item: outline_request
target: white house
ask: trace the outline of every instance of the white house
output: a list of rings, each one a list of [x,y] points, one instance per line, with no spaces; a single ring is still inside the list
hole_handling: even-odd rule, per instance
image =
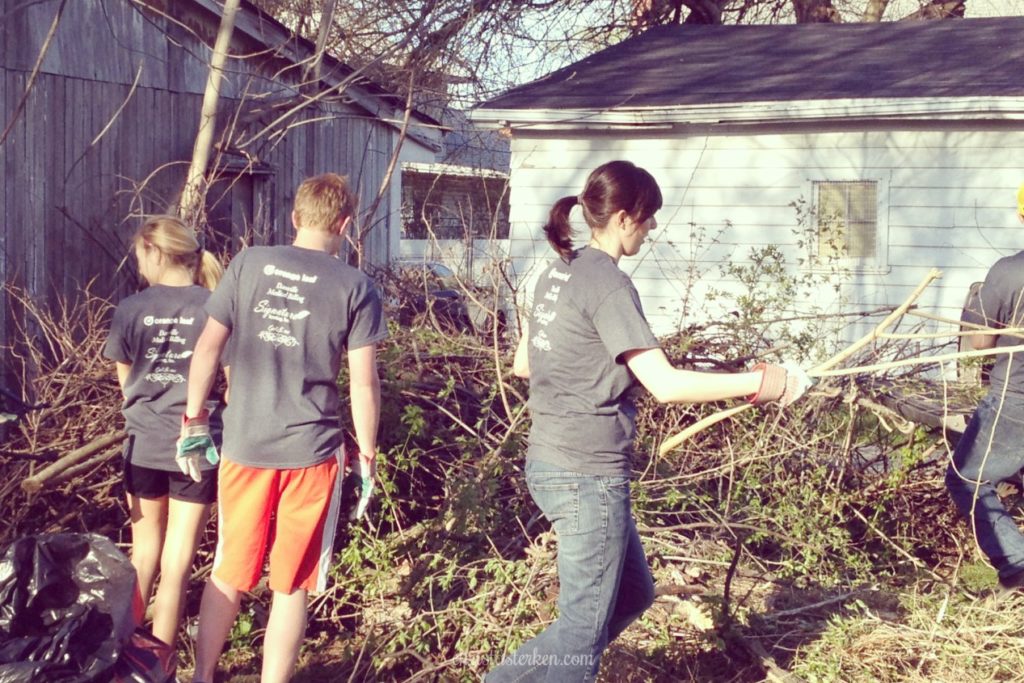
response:
[[[1024,178],[1024,17],[923,22],[749,26],[667,26],[654,29],[480,105],[471,116],[476,125],[501,128],[511,139],[511,252],[519,275],[526,279],[553,256],[540,231],[552,202],[580,191],[589,170],[610,159],[626,158],[648,169],[659,180],[665,201],[651,245],[620,264],[634,278],[656,333],[668,333],[697,318],[718,315],[728,302],[705,306],[707,291],[735,288],[722,266],[748,264],[751,250],[777,244],[793,274],[823,275],[825,263],[839,263],[848,274],[838,296],[827,283],[795,305],[849,312],[900,304],[933,266],[944,273],[919,301],[920,307],[957,319],[970,283],[982,279],[991,262],[1024,247],[1024,229],[1015,218],[1015,192]]]

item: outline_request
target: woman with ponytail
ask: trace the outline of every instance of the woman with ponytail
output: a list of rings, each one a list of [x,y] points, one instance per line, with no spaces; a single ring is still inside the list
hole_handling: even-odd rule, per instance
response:
[[[103,355],[116,362],[117,375],[124,399],[122,407],[128,435],[124,456],[124,483],[132,526],[131,561],[138,574],[138,618],[141,622],[159,571],[160,579],[152,607],[152,634],[173,647],[184,608],[188,581],[194,556],[217,491],[217,469],[213,462],[176,462],[176,442],[186,401],[186,382],[190,357],[207,318],[203,306],[224,271],[215,256],[202,248],[193,230],[173,216],[157,216],[145,221],[132,238],[140,275],[150,286],[120,302],[116,309]]]
[[[580,195],[564,197],[553,204],[544,232],[558,256],[541,275],[514,362],[514,373],[530,380],[529,407],[532,419],[525,471],[531,495],[558,536],[559,617],[487,676],[486,681],[582,681],[596,678],[603,649],[654,602],[654,584],[631,511],[630,490],[632,444],[635,433],[635,408],[630,393],[639,382],[660,402],[706,402],[747,396],[756,404],[775,401],[784,406],[799,397],[810,383],[801,369],[762,363],[749,372],[722,374],[680,370],[671,365],[646,321],[636,288],[618,264],[621,257],[636,255],[656,223],[655,214],[662,206],[661,191],[651,174],[628,161],[612,161],[592,171]],[[569,213],[578,205],[591,233],[587,245],[575,247]]]

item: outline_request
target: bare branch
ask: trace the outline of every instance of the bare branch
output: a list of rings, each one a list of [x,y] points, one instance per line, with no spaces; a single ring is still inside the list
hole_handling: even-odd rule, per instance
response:
[[[5,142],[24,108],[35,81],[39,73],[44,58],[51,44],[62,16],[67,0],[61,0],[32,70],[23,93],[16,106],[6,127],[0,136],[0,146]]]

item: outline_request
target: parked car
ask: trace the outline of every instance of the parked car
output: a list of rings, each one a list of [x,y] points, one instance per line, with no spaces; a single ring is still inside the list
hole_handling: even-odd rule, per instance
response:
[[[418,319],[425,319],[441,328],[490,336],[496,319],[500,336],[504,336],[508,315],[507,310],[511,297],[501,294],[507,287],[486,286],[461,280],[450,267],[438,261],[415,259],[402,259],[395,262],[391,271],[390,301],[400,324],[409,325]]]

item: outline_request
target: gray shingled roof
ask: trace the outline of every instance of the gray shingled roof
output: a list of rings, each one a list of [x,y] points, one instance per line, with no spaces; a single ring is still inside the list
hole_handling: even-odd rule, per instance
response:
[[[737,26],[667,26],[655,28],[538,80],[509,91],[481,105],[479,109],[538,110],[634,108],[803,100],[992,96],[1024,96],[1024,17],[1005,18],[853,24],[751,25]]]

